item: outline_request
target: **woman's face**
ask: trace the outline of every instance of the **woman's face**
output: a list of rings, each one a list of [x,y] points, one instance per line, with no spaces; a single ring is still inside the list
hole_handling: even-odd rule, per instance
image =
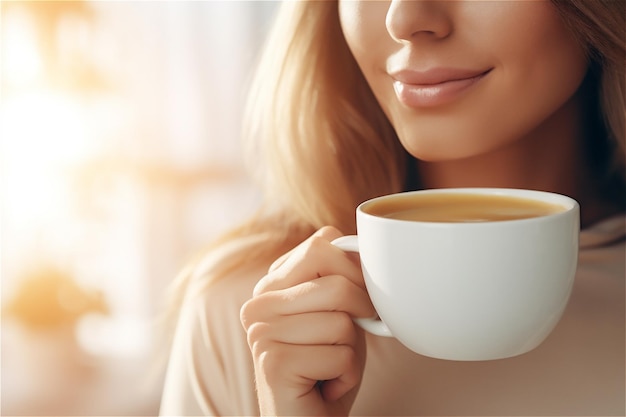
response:
[[[430,161],[447,160],[474,156],[494,150],[530,135],[557,113],[576,91],[584,78],[588,64],[583,49],[560,19],[557,11],[549,0],[450,1],[426,0],[374,1],[339,0],[339,10],[342,29],[350,49],[385,113],[395,128],[404,147],[415,157]]]

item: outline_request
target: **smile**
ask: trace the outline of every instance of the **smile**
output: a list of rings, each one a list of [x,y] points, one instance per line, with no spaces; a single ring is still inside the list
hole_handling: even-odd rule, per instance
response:
[[[467,90],[486,76],[492,70],[480,71],[476,71],[445,69],[436,69],[426,72],[414,72],[406,71],[392,74],[394,90],[400,102],[409,107],[417,108],[434,107],[450,103],[458,98]]]

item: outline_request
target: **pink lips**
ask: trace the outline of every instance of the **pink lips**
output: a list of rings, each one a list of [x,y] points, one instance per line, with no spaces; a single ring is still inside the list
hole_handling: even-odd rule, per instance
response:
[[[405,70],[393,73],[391,73],[394,89],[399,100],[408,107],[433,107],[443,105],[455,100],[459,96],[489,73],[492,69],[484,70],[475,70],[440,68],[434,68],[434,69],[422,72]]]

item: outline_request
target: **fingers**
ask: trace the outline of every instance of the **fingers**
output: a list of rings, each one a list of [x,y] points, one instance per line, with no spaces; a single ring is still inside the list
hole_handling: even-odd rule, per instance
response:
[[[375,311],[365,290],[341,276],[331,275],[300,284],[295,287],[268,292],[253,298],[244,304],[241,310],[241,321],[247,333],[248,343],[255,359],[273,351],[275,345],[288,346],[294,350],[304,346],[356,346],[359,333],[351,317],[371,317]],[[313,375],[309,375],[304,370],[302,374],[314,379]]]
[[[260,408],[270,414],[296,414],[309,413],[325,415],[347,412],[354,400],[365,362],[365,344],[363,331],[354,324],[352,317],[372,317],[375,312],[365,288],[358,259],[332,245],[331,241],[342,235],[337,229],[328,227],[321,229],[300,245],[274,262],[266,276],[257,284],[252,298],[241,307],[241,321],[246,331],[254,362]]]
[[[332,401],[339,398],[358,385],[361,377],[360,359],[355,349],[347,345],[299,345],[295,347],[287,344],[274,343],[271,347],[265,347],[259,359],[255,364],[256,375],[262,375],[268,385],[280,385],[288,397],[291,390],[299,396],[310,395],[318,395],[327,400]],[[314,391],[317,386],[321,390],[318,392]],[[322,381],[321,385],[318,381]]]
[[[373,317],[376,313],[372,305],[366,290],[362,288],[350,280],[340,275],[331,275],[304,282],[282,290],[269,291],[255,297],[247,302],[242,309],[241,319],[243,326],[247,329],[253,317],[255,322],[263,322],[271,320],[274,316],[290,316],[314,312],[331,312],[335,311],[344,312],[353,317]]]
[[[278,321],[270,323],[266,322],[254,322],[247,329],[248,343],[252,351],[256,348],[253,344],[268,340],[293,345],[349,345],[355,343],[357,335],[356,329],[350,316],[342,312],[315,312],[293,316],[287,316]]]
[[[322,397],[326,400],[333,401],[341,397],[360,382],[361,368],[356,347],[359,335],[350,317],[345,312],[318,312],[293,316],[288,316],[273,325],[265,323],[254,323],[248,330],[248,342],[253,356],[264,359],[257,362],[257,369],[270,380],[277,379],[283,384],[291,378],[296,390],[304,391],[318,385]]]
[[[325,226],[316,231],[310,238],[318,237],[322,237],[328,240],[329,242],[337,238],[342,236],[341,232],[337,229],[333,227],[329,226]],[[272,264],[269,269],[269,273],[280,267],[291,255],[295,249],[293,249],[280,257],[276,260]]]
[[[330,242],[342,235],[336,228],[326,227],[321,229],[300,245],[274,262],[270,268],[268,274],[259,281],[254,290],[254,296],[270,291],[292,287],[315,278],[330,275],[341,275],[349,279],[354,283],[364,288],[360,267],[353,256],[334,246]]]

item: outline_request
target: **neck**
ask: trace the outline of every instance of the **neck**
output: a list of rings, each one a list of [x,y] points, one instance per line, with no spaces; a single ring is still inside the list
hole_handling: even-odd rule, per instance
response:
[[[618,208],[607,202],[607,197],[602,194],[585,155],[585,132],[588,131],[585,120],[584,101],[581,94],[577,94],[548,120],[532,132],[507,146],[488,153],[464,159],[431,162],[417,161],[417,168],[422,188],[485,187],[512,188],[522,188],[546,191],[567,195],[577,200],[581,206],[581,224],[586,226],[616,212]]]

